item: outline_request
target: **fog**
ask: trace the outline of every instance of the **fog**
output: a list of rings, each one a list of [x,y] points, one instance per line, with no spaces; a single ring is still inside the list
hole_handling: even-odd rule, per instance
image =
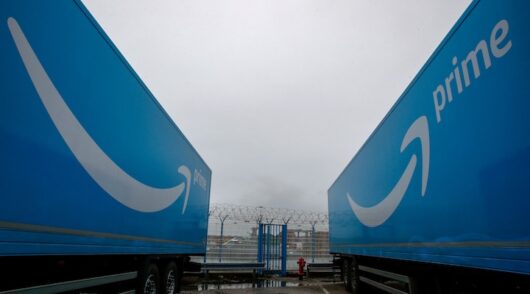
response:
[[[213,170],[211,202],[295,208],[319,211],[327,211],[327,190],[385,115],[466,8],[471,1],[444,0],[428,1],[320,1],[308,0],[259,1],[251,0],[199,1],[130,1],[83,0],[84,3],[168,113]]]

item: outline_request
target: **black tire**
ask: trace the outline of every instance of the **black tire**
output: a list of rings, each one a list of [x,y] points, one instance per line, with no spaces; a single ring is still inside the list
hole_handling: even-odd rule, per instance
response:
[[[341,259],[340,262],[340,281],[344,283],[345,281],[345,263],[344,259]]]
[[[344,283],[345,289],[349,292],[353,291],[352,290],[352,276],[351,259],[348,258],[343,260],[343,267],[342,267],[344,278]]]
[[[343,264],[344,274],[344,284],[347,291],[356,294],[362,293],[357,260],[355,257],[350,257],[352,258],[345,259]]]
[[[180,275],[177,266],[175,262],[172,261],[167,263],[164,269],[162,277],[162,281],[161,285],[162,291],[163,294],[170,294],[179,293],[180,287]]]
[[[350,280],[351,278],[351,292],[355,294],[359,294],[366,291],[362,290],[359,273],[359,270],[357,258],[354,255],[350,261],[351,275]]]
[[[136,293],[143,294],[155,294],[160,293],[159,288],[160,290],[160,276],[158,267],[153,263],[147,263],[140,271],[138,279],[138,284]]]

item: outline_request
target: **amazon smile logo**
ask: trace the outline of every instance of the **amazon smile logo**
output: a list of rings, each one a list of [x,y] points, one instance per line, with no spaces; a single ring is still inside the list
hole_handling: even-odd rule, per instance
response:
[[[354,201],[348,192],[346,196],[353,212],[357,217],[361,223],[368,227],[376,227],[384,223],[395,211],[402,200],[409,187],[413,175],[417,165],[417,155],[413,154],[400,178],[387,196],[376,205],[369,207],[365,207],[361,206]],[[426,191],[429,171],[430,150],[429,131],[427,116],[421,116],[413,122],[407,131],[402,141],[400,152],[403,152],[414,139],[419,139],[421,143],[422,173],[422,180],[421,195],[424,196]]]
[[[69,148],[81,165],[98,185],[117,201],[130,208],[142,212],[156,212],[165,209],[175,202],[180,196],[185,195],[182,211],[184,215],[187,206],[192,176],[190,169],[183,164],[176,170],[185,178],[185,182],[170,188],[158,188],[147,185],[139,181],[120,168],[98,145],[87,132],[69,108],[44,69],[16,20],[10,17],[7,21],[8,27],[24,65],[34,86],[52,121]]]
[[[479,78],[497,62],[511,50],[513,44],[509,34],[510,25],[507,19],[501,19],[494,25],[489,34],[489,38],[484,38],[478,41],[474,48],[466,52],[460,63],[458,55],[453,56],[451,63],[453,67],[447,76],[437,85],[432,93],[437,124],[442,124],[442,113],[449,104],[456,101],[472,83],[478,82]],[[412,154],[408,164],[398,181],[388,195],[379,203],[371,207],[363,207],[357,204],[348,192],[346,196],[354,213],[362,224],[369,227],[376,227],[382,224],[394,213],[408,189],[417,164],[416,154]],[[428,120],[426,116],[420,116],[408,129],[402,142],[401,153],[413,139],[419,138],[422,146],[422,185],[421,196],[425,195],[429,171],[430,148]]]

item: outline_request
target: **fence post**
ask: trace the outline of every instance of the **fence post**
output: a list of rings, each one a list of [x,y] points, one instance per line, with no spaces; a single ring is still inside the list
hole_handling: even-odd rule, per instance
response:
[[[223,217],[219,216],[219,218],[221,222],[220,242],[219,247],[220,248],[219,255],[219,262],[222,262],[223,246],[223,239],[224,223],[225,221],[228,217],[228,215],[226,215]]]
[[[282,253],[281,267],[281,272],[282,276],[286,276],[287,274],[287,253],[288,255],[287,248],[287,235],[288,237],[287,230],[287,224],[283,224],[282,227],[282,250],[281,248]]]
[[[312,228],[311,239],[312,239],[311,244],[312,242],[312,263],[316,262],[315,261],[316,245],[316,238],[315,234],[316,230],[315,231],[316,222],[312,222],[311,224]]]
[[[264,262],[263,261],[263,224],[259,223],[258,224],[258,244],[257,261],[260,263]],[[257,273],[262,274],[262,270],[260,268]]]

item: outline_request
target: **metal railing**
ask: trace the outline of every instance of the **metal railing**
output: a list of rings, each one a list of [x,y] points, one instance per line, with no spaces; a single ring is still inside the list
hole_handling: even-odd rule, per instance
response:
[[[328,219],[326,214],[318,212],[302,211],[298,210],[243,206],[224,204],[220,205],[213,205],[210,211],[207,248],[207,254],[202,262],[258,262],[258,246],[259,224],[287,224],[287,240],[286,249],[288,270],[293,270],[297,268],[296,260],[301,256],[308,262],[324,263],[332,261],[332,257],[329,253]]]

